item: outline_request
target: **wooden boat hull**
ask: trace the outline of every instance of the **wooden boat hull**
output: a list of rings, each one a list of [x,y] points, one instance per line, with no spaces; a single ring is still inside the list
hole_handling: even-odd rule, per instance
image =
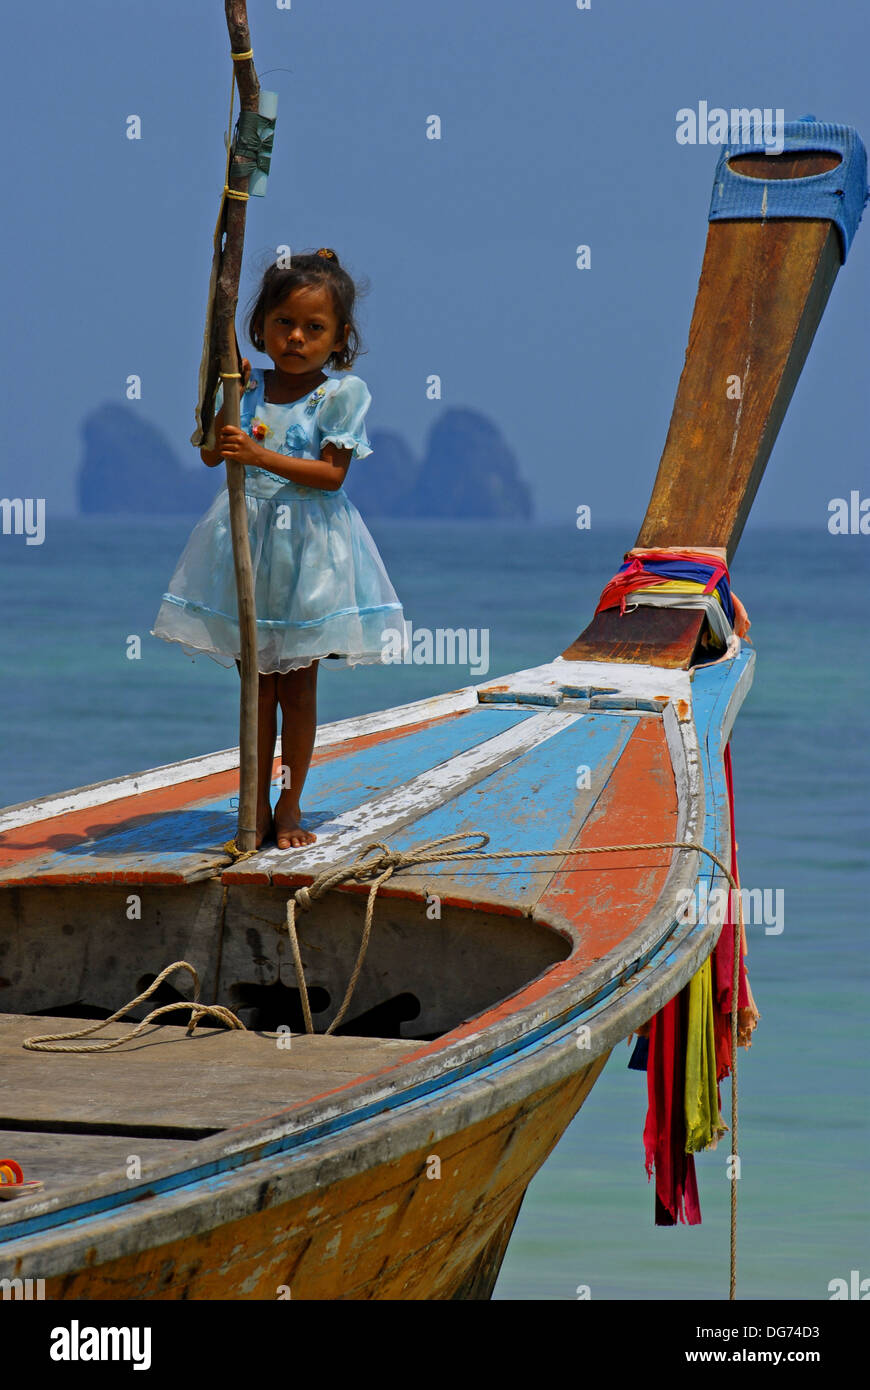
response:
[[[282,1202],[280,1176],[287,1160],[266,1162],[257,1176],[259,1192],[255,1210],[245,1210],[209,1229],[155,1246],[148,1240],[132,1252],[46,1280],[47,1299],[443,1299],[490,1295],[525,1189],[586,1097],[606,1060],[605,1053],[586,1069],[459,1131],[433,1138],[402,1156]],[[27,1264],[39,1264],[39,1242],[31,1246]],[[441,1176],[431,1178],[433,1157],[438,1160]],[[225,1191],[221,1204],[235,1206],[234,1196]]]
[[[88,1061],[108,1101],[128,1109],[104,1112],[90,1082],[90,1127],[136,1155],[142,1132],[173,1137],[172,1152],[146,1159],[136,1180],[108,1170],[0,1212],[0,1278],[44,1278],[48,1295],[61,1298],[439,1298],[488,1296],[525,1189],[592,1088],[611,1050],[683,986],[712,948],[719,926],[680,918],[680,890],[715,881],[710,859],[685,849],[569,857],[575,846],[695,839],[727,859],[730,840],[722,761],[724,746],[751,679],[754,656],[737,641],[722,661],[684,673],[558,660],[502,680],[326,729],[312,773],[356,783],[355,758],[387,758],[394,770],[361,815],[351,807],[307,854],[340,858],[375,832],[400,849],[438,833],[442,814],[454,830],[471,820],[505,850],[556,843],[544,869],[518,859],[440,872],[441,923],[424,916],[433,871],[410,870],[383,891],[384,932],[373,931],[371,970],[360,977],[362,1011],[399,983],[384,976],[391,958],[410,970],[426,933],[442,955],[422,957],[421,974],[444,986],[460,972],[454,955],[477,927],[482,949],[495,922],[502,955],[519,952],[527,980],[498,984],[489,1006],[458,988],[451,1017],[423,996],[420,1017],[400,1030],[368,1076],[343,1075],[294,1101],[288,1070],[286,1106],[244,1113],[242,1080],[226,1065],[226,1091],[241,1098],[234,1118],[197,1090],[197,1051],[183,1052],[188,1094],[173,1095],[169,1063],[158,1068],[159,1094],[132,1080],[148,1051],[138,1047]],[[74,798],[38,832],[33,820],[7,830],[0,904],[4,941],[23,944],[4,956],[21,1014],[39,1013],[46,988],[33,949],[55,994],[72,957],[127,996],[148,951],[166,957],[194,941],[198,960],[217,953],[216,997],[258,962],[264,979],[281,966],[276,918],[294,883],[311,879],[316,866],[271,851],[207,877],[169,884],[158,817],[130,817],[137,800],[110,786],[102,803],[83,809]],[[38,1087],[2,1123],[39,1149],[39,1130],[70,1132],[82,1104],[75,1089],[79,1058],[19,1054],[22,1031],[45,1032],[54,1022],[6,1014],[7,1067],[40,1065],[54,1083],[53,1108],[37,1114]],[[452,753],[421,779],[440,782],[433,809],[404,793],[417,730],[434,753],[448,736]],[[302,918],[300,937],[311,984],[338,1001],[344,976],[330,977],[316,910]],[[144,910],[123,951],[94,895],[126,896],[135,871]],[[347,970],[364,900],[346,888],[331,895],[334,950]],[[80,816],[103,828],[70,847],[33,855],[38,843],[58,844],[64,818]],[[142,838],[120,883],[112,881],[106,849],[120,834]],[[275,1057],[275,1037],[207,1033],[203,1047],[263,1049]],[[511,756],[487,761],[494,731],[513,740]],[[599,753],[587,780],[577,778],[579,747]],[[347,1039],[294,1039],[292,1047],[338,1048]],[[542,966],[536,931],[559,946]],[[543,818],[531,794],[546,773]],[[184,915],[185,893],[197,895],[198,911]],[[403,958],[396,946],[404,931],[411,943]],[[28,1096],[25,1074],[11,1093]]]

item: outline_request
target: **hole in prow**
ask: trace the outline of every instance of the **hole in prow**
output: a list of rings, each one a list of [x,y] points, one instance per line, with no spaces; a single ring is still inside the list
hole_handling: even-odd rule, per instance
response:
[[[784,180],[802,178],[829,172],[842,162],[842,157],[839,153],[807,150],[770,155],[762,152],[745,153],[733,156],[727,160],[728,167],[734,172],[746,177],[767,180]]]

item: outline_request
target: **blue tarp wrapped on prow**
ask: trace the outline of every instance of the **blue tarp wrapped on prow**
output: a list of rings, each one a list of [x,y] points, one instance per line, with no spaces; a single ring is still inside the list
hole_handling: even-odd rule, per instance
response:
[[[825,219],[835,223],[840,233],[842,261],[845,260],[868,197],[866,178],[867,163],[865,147],[858,133],[849,126],[820,122],[811,116],[783,124],[784,146],[779,155],[764,155],[773,159],[798,152],[832,153],[840,156],[840,163],[828,172],[788,179],[752,177],[735,172],[728,164],[735,156],[761,152],[757,143],[732,144],[723,148],[716,171],[708,220]]]

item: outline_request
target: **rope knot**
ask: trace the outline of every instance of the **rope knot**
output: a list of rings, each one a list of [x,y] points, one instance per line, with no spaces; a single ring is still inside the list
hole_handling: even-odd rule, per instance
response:
[[[394,855],[387,844],[383,842],[371,842],[360,850],[356,856],[354,863],[358,865],[364,864],[367,858],[374,850],[380,850],[381,854],[378,858],[378,860]],[[370,862],[367,867],[372,868],[376,867],[375,862]]]
[[[308,886],[302,886],[296,890],[294,895],[297,905],[303,909],[309,909],[312,905],[312,899]]]
[[[398,852],[388,852],[379,857],[379,859],[372,865],[372,869],[381,870],[388,867],[393,868],[398,867],[407,861],[407,857]]]

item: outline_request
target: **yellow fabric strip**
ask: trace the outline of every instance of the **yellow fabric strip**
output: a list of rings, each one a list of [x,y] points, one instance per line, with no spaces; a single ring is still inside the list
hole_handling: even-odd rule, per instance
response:
[[[662,580],[661,582],[647,584],[644,588],[631,591],[626,597],[626,603],[631,604],[634,595],[648,592],[667,591],[671,592],[698,593],[704,592],[705,585],[699,582],[686,580]],[[714,596],[721,605],[721,597],[717,588],[712,591]]]
[[[686,1153],[696,1152],[715,1144],[727,1129],[719,1110],[717,1085],[711,961],[709,956],[690,981],[688,1017],[685,1096],[686,1136]]]

